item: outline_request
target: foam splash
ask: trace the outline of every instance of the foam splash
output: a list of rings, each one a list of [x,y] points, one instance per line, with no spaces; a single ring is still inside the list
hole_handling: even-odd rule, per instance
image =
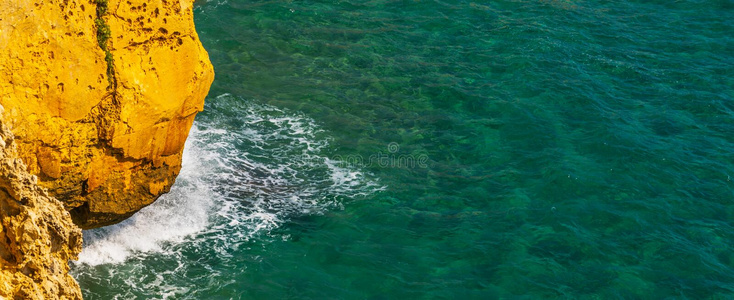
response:
[[[216,98],[214,104],[227,108],[230,113],[215,120],[197,121],[192,128],[183,156],[183,168],[172,191],[121,224],[84,232],[84,247],[78,263],[91,266],[109,263],[120,263],[131,257],[147,253],[166,253],[174,251],[176,245],[190,241],[195,243],[207,239],[223,252],[259,234],[270,232],[295,215],[317,214],[342,205],[342,200],[372,193],[382,188],[359,170],[344,167],[321,153],[330,142],[315,121],[301,114],[247,101],[225,94]]]
[[[84,246],[77,262],[85,264],[94,265],[106,263],[118,263],[122,262],[135,252],[158,252],[163,250],[162,246],[166,242],[181,242],[185,237],[204,230],[209,222],[209,212],[214,203],[214,194],[203,179],[201,175],[214,170],[203,164],[199,158],[212,154],[198,148],[191,142],[187,142],[183,156],[183,167],[174,186],[169,193],[162,196],[153,204],[144,208],[132,217],[118,224],[98,229],[84,231]],[[194,141],[199,138],[199,132],[192,131],[189,141]]]

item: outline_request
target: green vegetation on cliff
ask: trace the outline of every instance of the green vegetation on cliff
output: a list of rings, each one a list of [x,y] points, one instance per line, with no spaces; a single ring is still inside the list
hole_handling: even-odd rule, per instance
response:
[[[107,64],[107,73],[109,84],[109,89],[116,89],[116,79],[114,73],[114,59],[107,45],[111,35],[111,31],[109,26],[104,19],[108,12],[108,4],[107,0],[96,0],[97,8],[96,12],[98,18],[94,21],[97,28],[97,39],[99,47],[105,52],[105,60]]]

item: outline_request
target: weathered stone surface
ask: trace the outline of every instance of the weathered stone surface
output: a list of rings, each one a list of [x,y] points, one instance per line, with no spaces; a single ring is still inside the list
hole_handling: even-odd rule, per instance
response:
[[[68,259],[76,259],[81,250],[82,242],[81,229],[74,225],[69,214],[60,202],[50,196],[36,184],[37,177],[28,173],[24,164],[18,156],[15,141],[12,134],[0,119],[0,299],[81,299],[81,292],[77,283],[68,273],[69,269]]]
[[[116,223],[128,217],[170,189],[180,169],[183,146],[194,117],[203,107],[203,100],[213,79],[213,69],[194,29],[191,0],[170,1],[106,0],[107,11],[100,17],[97,12],[97,1],[61,0],[40,1],[0,0],[0,102],[6,109],[3,116],[14,134],[20,156],[27,165],[30,173],[38,176],[41,185],[63,203],[79,226],[90,228]],[[104,51],[98,42],[98,18],[110,27],[111,37],[104,43],[111,56],[113,72],[109,73]]]

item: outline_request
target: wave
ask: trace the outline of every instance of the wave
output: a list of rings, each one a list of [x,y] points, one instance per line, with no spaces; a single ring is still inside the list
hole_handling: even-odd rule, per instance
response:
[[[279,227],[293,216],[322,213],[329,209],[340,208],[344,201],[373,193],[383,188],[376,181],[360,170],[344,166],[323,153],[330,139],[314,120],[302,114],[224,94],[214,99],[213,108],[227,110],[224,114],[217,113],[216,119],[197,121],[192,128],[183,153],[183,167],[171,191],[124,222],[103,228],[84,231],[84,246],[76,265],[94,265],[122,263],[131,257],[156,253],[175,254],[176,244],[200,242],[207,239],[223,251]]]

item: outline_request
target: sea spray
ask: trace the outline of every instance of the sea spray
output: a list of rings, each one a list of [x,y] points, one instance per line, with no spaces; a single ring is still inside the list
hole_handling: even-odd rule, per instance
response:
[[[73,271],[76,277],[87,284],[105,285],[110,294],[125,295],[128,291],[157,289],[157,294],[180,295],[189,289],[181,284],[166,285],[161,283],[191,269],[208,268],[195,261],[188,260],[186,252],[211,252],[220,258],[231,257],[232,253],[248,246],[253,237],[269,233],[294,217],[323,213],[331,209],[340,209],[343,202],[362,197],[383,189],[375,180],[360,170],[343,165],[324,154],[329,146],[329,135],[313,120],[300,113],[281,109],[225,94],[212,100],[213,105],[224,105],[230,108],[230,114],[216,119],[203,118],[194,124],[185,148],[183,168],[172,191],[121,224],[85,231],[85,247]],[[119,269],[125,269],[127,273],[114,282],[102,281],[100,277],[117,277]],[[288,239],[286,234],[275,239]],[[216,272],[206,275],[217,278]]]
[[[216,195],[203,177],[212,172],[212,165],[203,164],[213,153],[197,147],[194,142],[200,138],[201,132],[195,128],[191,131],[189,140],[186,144],[183,156],[183,167],[175,185],[169,193],[162,196],[153,204],[143,209],[132,217],[118,224],[93,230],[84,230],[84,246],[78,262],[83,264],[96,265],[106,263],[120,263],[135,253],[156,252],[161,252],[165,243],[179,243],[184,241],[185,237],[201,231],[209,224],[209,214]]]

